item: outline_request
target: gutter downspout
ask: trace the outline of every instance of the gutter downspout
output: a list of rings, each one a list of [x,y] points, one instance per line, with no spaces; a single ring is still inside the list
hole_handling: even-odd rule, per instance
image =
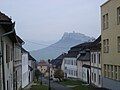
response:
[[[5,76],[4,61],[4,48],[3,37],[4,37],[14,32],[16,30],[13,29],[12,31],[5,33],[0,36],[1,42],[1,53],[2,65],[3,78],[3,90],[7,90],[6,89]]]

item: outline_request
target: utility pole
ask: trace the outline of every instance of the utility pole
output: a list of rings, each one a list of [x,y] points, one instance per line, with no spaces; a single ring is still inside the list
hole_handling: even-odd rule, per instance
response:
[[[51,90],[50,79],[50,59],[48,59],[49,67],[48,65],[49,69],[49,90]]]

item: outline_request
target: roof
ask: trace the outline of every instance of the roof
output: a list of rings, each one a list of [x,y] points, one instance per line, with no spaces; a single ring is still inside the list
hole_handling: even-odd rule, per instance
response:
[[[77,58],[78,55],[80,51],[86,49],[90,49],[90,48],[92,44],[92,42],[84,42],[86,43],[79,44],[73,47],[71,47],[71,48],[68,52],[68,54],[64,57],[71,58]]]
[[[24,52],[29,53],[29,52],[22,47],[21,50],[22,48],[22,54]]]
[[[29,64],[28,67],[31,72],[33,69]]]
[[[32,58],[34,57],[29,54],[28,56],[29,60],[37,61],[34,59],[36,58]]]
[[[81,50],[80,55],[77,59],[77,60],[82,61],[90,61],[90,51],[85,50],[87,51],[84,52],[82,51]]]
[[[83,63],[82,67],[89,68],[92,66],[84,64]]]
[[[64,53],[62,54],[55,59],[54,58],[51,62],[51,64],[56,66],[56,68],[60,67],[62,64],[63,60],[66,55],[66,53]]]
[[[70,48],[72,49],[77,48],[78,49],[89,48],[92,44],[92,42],[84,42],[86,43],[79,44],[73,47]]]
[[[10,18],[6,15],[4,13],[0,12],[0,22],[6,22],[4,21],[9,22],[11,22],[12,24],[11,18]]]
[[[92,44],[90,49],[92,50],[90,51],[95,50],[101,50],[101,42],[100,44],[101,40],[101,34]]]
[[[24,42],[17,34],[16,38],[17,36],[18,43],[23,44],[24,44]]]
[[[15,22],[12,22],[11,18],[10,18],[6,15],[0,12],[0,23],[1,27],[5,30],[5,33],[9,32],[13,30],[15,26]],[[11,40],[12,41],[16,43],[17,43],[16,34],[15,30],[14,32],[8,35],[8,36]]]
[[[77,56],[79,53],[79,51],[74,52],[76,51],[68,51],[68,54],[64,57],[69,58],[77,58]]]
[[[47,62],[43,60],[41,60],[38,65],[41,66],[49,66],[48,62]]]

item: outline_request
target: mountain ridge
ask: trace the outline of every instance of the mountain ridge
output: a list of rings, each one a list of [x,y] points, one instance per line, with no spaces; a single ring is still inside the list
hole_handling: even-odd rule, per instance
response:
[[[81,43],[92,41],[95,39],[92,37],[90,37],[80,33],[74,33],[76,32],[71,33],[65,32],[60,40],[53,44],[52,44],[49,46],[45,48],[36,50],[30,52],[33,57],[37,60],[41,60],[44,59],[45,60],[50,59],[54,59],[55,58],[62,53],[67,52],[70,48],[71,47]]]

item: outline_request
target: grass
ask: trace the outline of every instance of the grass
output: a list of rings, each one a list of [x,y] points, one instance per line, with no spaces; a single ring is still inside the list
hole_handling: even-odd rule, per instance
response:
[[[29,90],[48,90],[48,86],[42,85],[41,85],[39,81],[35,80],[34,79],[34,84],[31,86]]]
[[[74,89],[72,90],[89,90],[91,89],[87,86],[83,86],[82,84],[84,83],[78,80],[72,80],[68,79],[66,80],[61,82],[62,85],[70,86],[74,86],[70,88]]]
[[[78,80],[74,80],[68,79],[63,81],[62,80],[61,84],[67,86],[74,86],[70,88],[73,90],[102,90],[104,89],[99,89],[94,87],[90,85],[88,86],[82,84],[86,84]]]
[[[32,90],[48,90],[48,87],[43,85],[34,85],[29,89]]]

